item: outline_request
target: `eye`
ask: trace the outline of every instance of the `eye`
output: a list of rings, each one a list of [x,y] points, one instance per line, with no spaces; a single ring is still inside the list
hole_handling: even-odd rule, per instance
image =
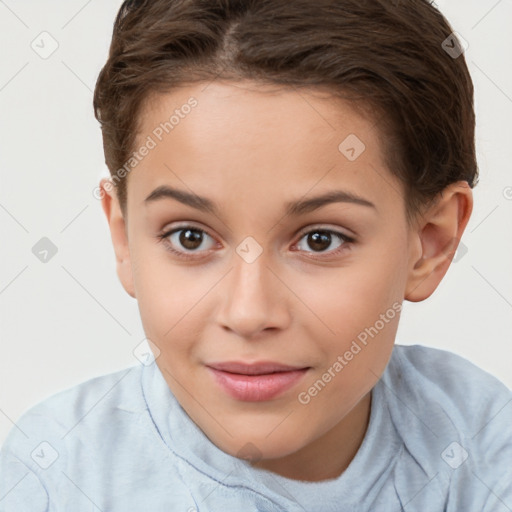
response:
[[[206,231],[191,225],[185,225],[165,232],[157,236],[164,244],[168,251],[180,258],[187,259],[196,258],[201,251],[207,251],[215,247],[216,243],[210,243],[210,247],[204,247],[206,239],[214,240]],[[313,253],[323,253],[327,252],[329,256],[335,256],[347,249],[356,239],[335,230],[316,228],[303,233],[297,246],[301,246],[300,241],[304,240],[313,249]],[[337,238],[341,242],[332,250],[326,251]],[[299,250],[309,252],[302,248]]]
[[[330,256],[336,255],[345,250],[346,250],[351,243],[355,242],[355,239],[337,231],[319,228],[316,228],[303,234],[299,242],[305,239],[306,244],[313,249],[313,252],[322,252],[320,253],[328,252]],[[332,251],[324,251],[328,249],[336,239],[342,241]]]
[[[215,246],[215,243],[211,244],[211,247],[204,247],[205,238],[212,238],[203,230],[193,226],[182,226],[166,232],[158,236],[159,239],[163,241],[167,250],[181,258],[187,259],[195,257],[195,253],[201,252],[201,246],[203,246],[202,250],[208,250]]]

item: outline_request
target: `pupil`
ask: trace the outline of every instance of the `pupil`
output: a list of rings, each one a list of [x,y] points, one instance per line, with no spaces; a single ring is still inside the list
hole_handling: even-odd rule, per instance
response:
[[[330,238],[331,238],[329,233],[324,231],[318,231],[308,236],[308,241],[313,249],[317,250],[321,250],[329,247],[331,241]]]
[[[202,234],[194,230],[188,229],[182,231],[180,235],[180,243],[186,248],[191,250],[196,248],[200,246],[202,239]]]

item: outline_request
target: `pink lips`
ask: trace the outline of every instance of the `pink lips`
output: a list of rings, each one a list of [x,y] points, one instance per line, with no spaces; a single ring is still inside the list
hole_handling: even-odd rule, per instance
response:
[[[239,362],[226,362],[206,365],[214,377],[217,383],[233,398],[246,401],[264,401],[275,397],[289,389],[303,378],[309,368],[294,367],[271,362],[262,362],[251,364],[247,364]]]

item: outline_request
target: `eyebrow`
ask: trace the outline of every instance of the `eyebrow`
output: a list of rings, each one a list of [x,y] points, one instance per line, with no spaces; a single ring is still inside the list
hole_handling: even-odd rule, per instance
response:
[[[312,212],[328,204],[340,202],[343,203],[351,203],[376,209],[375,204],[351,192],[340,190],[334,190],[309,199],[290,202],[286,204],[286,215],[295,216]],[[216,216],[220,216],[218,206],[211,200],[193,193],[163,185],[153,190],[144,202],[146,205],[162,199],[173,199],[178,201],[183,204],[204,212],[212,214]]]

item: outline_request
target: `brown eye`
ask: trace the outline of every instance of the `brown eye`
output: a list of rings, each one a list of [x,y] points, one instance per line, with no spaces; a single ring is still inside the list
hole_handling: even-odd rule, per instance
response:
[[[199,256],[201,252],[206,252],[215,246],[215,243],[212,238],[204,230],[191,226],[182,226],[184,227],[174,229],[159,236],[168,250],[172,253],[180,257],[186,258]],[[211,239],[210,246],[204,247],[204,243],[206,239]]]
[[[326,253],[329,255],[336,255],[350,245],[350,243],[355,241],[353,238],[336,231],[324,229],[316,229],[303,233],[303,234],[298,244],[299,249],[306,252]],[[332,248],[332,244],[336,242],[337,239],[339,243]],[[306,243],[302,243],[302,249],[300,246],[303,239]],[[308,252],[307,248],[312,249]]]
[[[201,245],[203,238],[202,233],[198,230],[186,229],[182,229],[178,238],[181,245],[188,250],[193,250],[197,249]]]
[[[326,231],[316,231],[308,234],[307,237],[307,241],[308,245],[316,251],[321,251],[326,249],[330,246],[331,242],[331,235]]]

